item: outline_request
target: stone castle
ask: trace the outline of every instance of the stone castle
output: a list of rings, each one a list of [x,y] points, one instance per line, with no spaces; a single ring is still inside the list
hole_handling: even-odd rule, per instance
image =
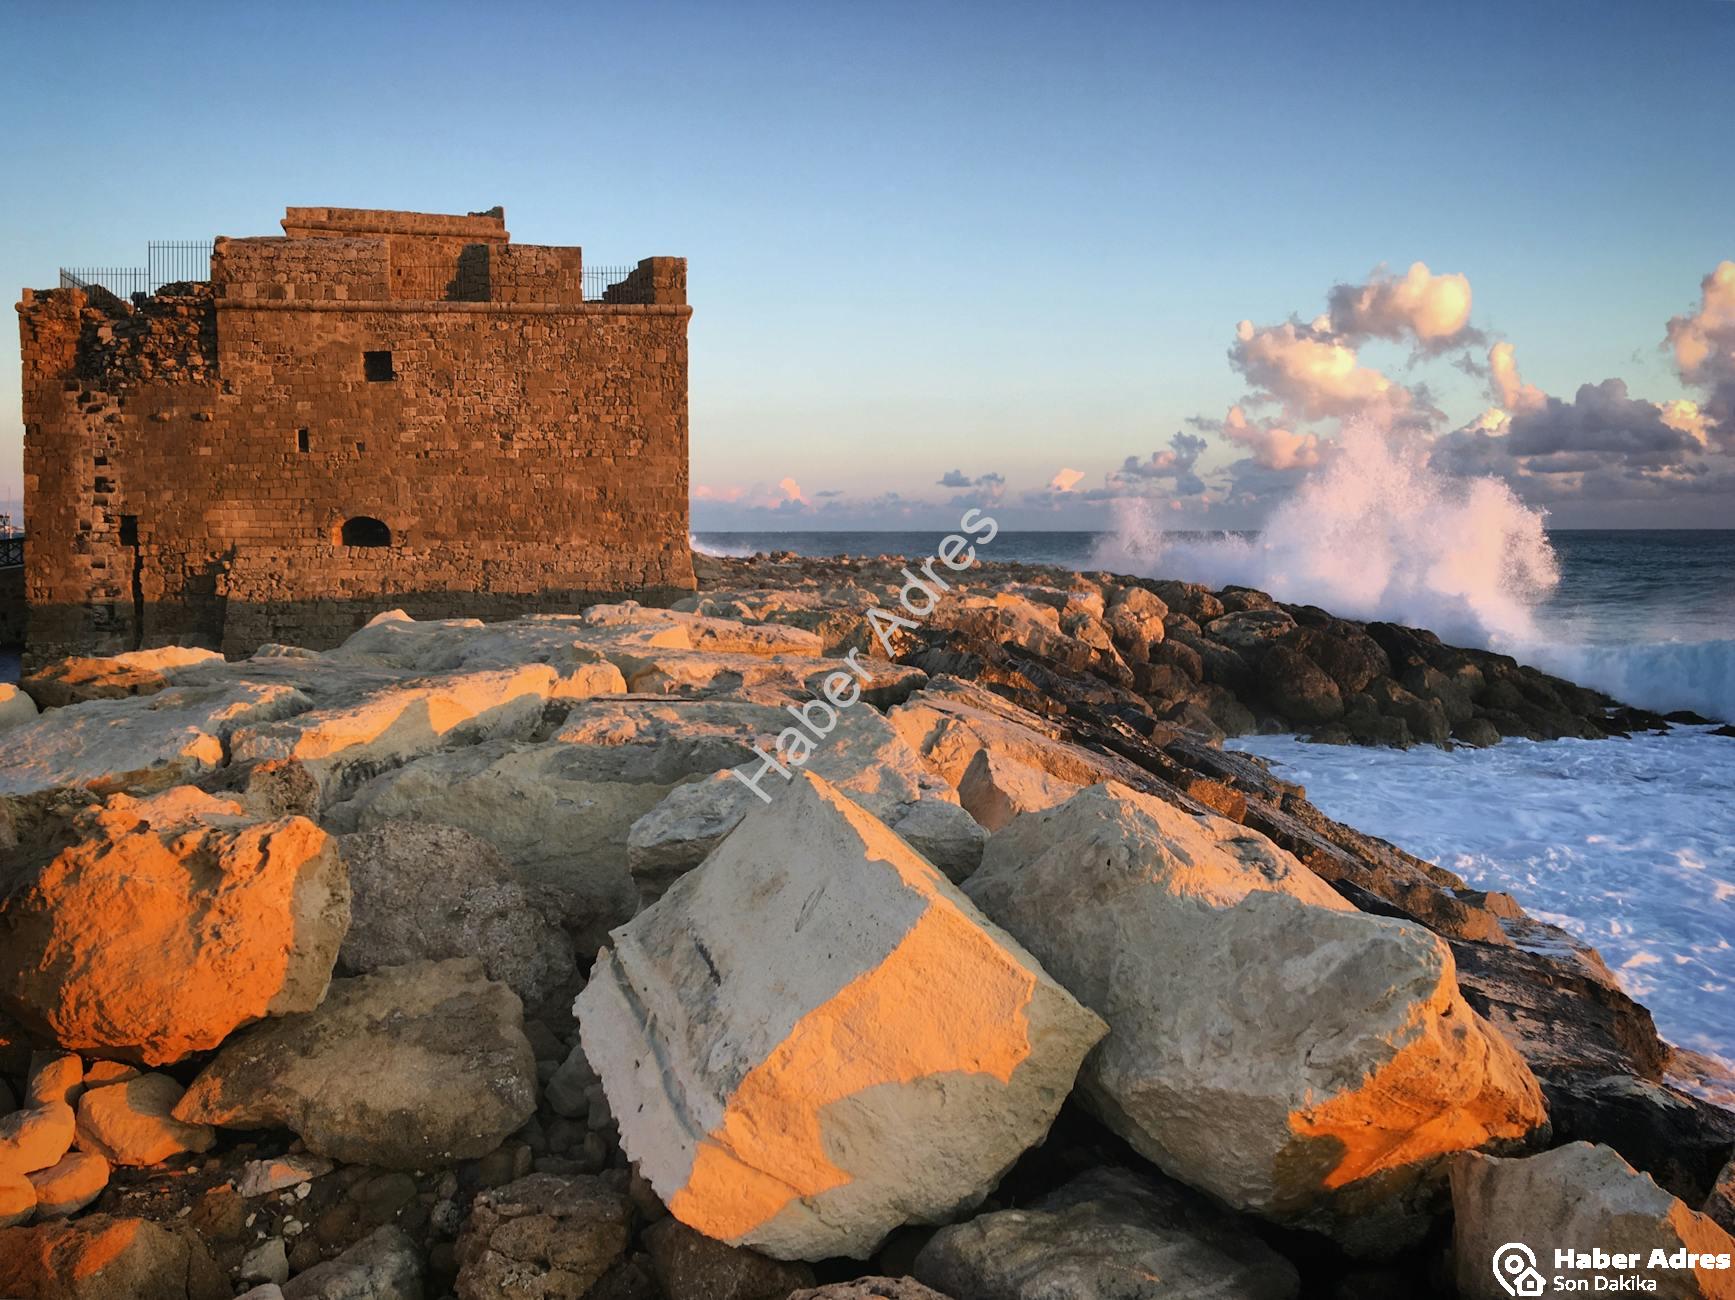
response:
[[[20,310],[25,438],[27,662],[184,642],[242,655],[269,641],[329,647],[381,609],[398,606],[416,617],[511,617],[628,593],[653,602],[694,587],[688,540],[688,307],[684,258],[652,257],[588,301],[580,248],[512,244],[500,209],[466,216],[331,208],[288,208],[281,237],[216,239],[208,282],[173,283],[127,302],[96,286],[24,292]]]

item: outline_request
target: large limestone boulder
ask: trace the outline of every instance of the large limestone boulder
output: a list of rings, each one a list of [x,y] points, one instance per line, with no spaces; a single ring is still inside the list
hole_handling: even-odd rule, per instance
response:
[[[287,1128],[299,1135],[311,1151],[337,1160],[400,1169],[423,1168],[490,1153],[528,1118],[535,1108],[535,1060],[522,1028],[521,1003],[507,986],[486,979],[479,961],[464,959],[385,968],[365,976],[334,981],[324,1004],[309,1014],[267,1022],[232,1038],[190,1086],[173,1113],[181,1122],[243,1128]]]
[[[224,657],[216,651],[191,647],[170,646],[130,652],[108,657],[71,657],[57,661],[25,678],[22,686],[40,708],[47,709],[95,699],[114,699],[153,694],[166,688],[190,669],[224,663]]]
[[[1299,1293],[1297,1270],[1234,1218],[1185,1188],[1140,1177],[1123,1169],[1092,1170],[1023,1209],[998,1211],[940,1230],[918,1255],[912,1271],[918,1280],[960,1300],[999,1296],[1114,1297],[1118,1300],[1176,1300],[1231,1296],[1248,1300],[1289,1300]]]
[[[566,903],[564,919],[587,957],[604,942],[608,930],[632,917],[641,902],[637,873],[659,893],[662,885],[703,857],[685,840],[721,837],[757,798],[727,770],[759,765],[755,745],[770,749],[795,720],[784,708],[740,700],[654,700],[598,698],[575,705],[551,740],[533,744],[502,740],[428,756],[370,780],[331,814],[335,823],[369,830],[397,820],[439,821],[460,827],[493,845],[529,882],[549,888]],[[836,776],[848,795],[883,817],[900,820],[918,799],[946,796],[906,744],[875,710],[859,704],[840,713],[833,730],[814,750],[809,767]],[[708,789],[682,797],[641,836],[637,855],[628,846],[633,827],[685,783],[715,776]],[[767,791],[784,783],[772,772]]]
[[[1019,761],[996,749],[984,748],[977,751],[966,768],[958,786],[958,795],[962,807],[988,832],[999,831],[1020,813],[1050,808],[1063,802],[1081,789],[1078,784],[1052,776],[1042,769]]]
[[[961,788],[972,763],[981,752],[1031,768],[1056,781],[1081,787],[1107,780],[1126,770],[1124,761],[1089,751],[1058,738],[1054,725],[980,687],[952,678],[939,678],[888,712],[888,721],[929,768],[954,789]]]
[[[1451,1169],[1455,1262],[1459,1294],[1470,1300],[1505,1300],[1508,1296],[1544,1294],[1541,1290],[1512,1289],[1533,1266],[1545,1280],[1568,1278],[1581,1290],[1603,1289],[1596,1280],[1632,1275],[1656,1284],[1646,1292],[1679,1300],[1735,1298],[1735,1240],[1707,1216],[1694,1212],[1607,1147],[1577,1142],[1525,1159],[1502,1159],[1469,1153],[1454,1160]],[[1595,1260],[1596,1250],[1633,1256],[1628,1261]],[[1574,1250],[1575,1258],[1565,1266],[1554,1257],[1556,1249]],[[1494,1273],[1504,1265],[1504,1283]]]
[[[349,920],[349,891],[342,863],[329,836],[305,817],[252,820],[238,803],[183,786],[143,799],[118,794],[81,814],[75,825],[76,840],[27,875],[0,903],[0,996],[19,1019],[63,1047],[154,1064],[170,1062],[219,1045],[234,1029],[266,1016],[309,1010],[321,1001]]]
[[[312,702],[292,685],[283,682],[219,681],[172,687],[149,696],[93,701],[49,711],[32,721],[7,729],[5,746],[0,748],[0,795],[21,795],[62,787],[83,787],[99,793],[122,791],[149,792],[192,780],[225,762],[225,743],[240,727],[285,718],[309,708]]]
[[[1524,1138],[1547,1118],[1538,1085],[1514,1050],[1465,1005],[1445,942],[1415,924],[1357,912],[1324,882],[1262,836],[1224,818],[1187,812],[1112,783],[1089,788],[1053,810],[1022,815],[991,839],[982,867],[964,887],[981,909],[1025,944],[1063,985],[1108,1021],[1112,1031],[1081,1077],[1083,1095],[1114,1130],[1173,1177],[1277,1222],[1327,1232],[1352,1251],[1382,1254],[1419,1238],[1439,1197],[1444,1154]]]
[[[233,1291],[199,1236],[190,1230],[166,1227],[142,1219],[98,1214],[74,1220],[56,1220],[32,1226],[0,1230],[0,1294],[11,1300],[228,1300]]]
[[[1103,1026],[904,842],[824,780],[805,773],[745,818],[705,863],[613,936],[617,947],[601,954],[577,1006],[585,1056],[600,1076],[626,1151],[678,1219],[713,1238],[787,1259],[868,1254],[890,1230],[907,1222],[938,1222],[981,1199],[1020,1152],[1043,1136]]]
[[[458,828],[429,822],[392,821],[373,830],[341,837],[340,846],[352,889],[351,924],[339,955],[347,971],[362,973],[421,960],[473,956],[480,960],[488,977],[507,984],[527,1003],[535,1004],[572,980],[576,971],[570,938],[544,912],[559,912],[525,883],[490,844]]]
[[[560,677],[549,665],[537,663],[515,668],[472,671],[398,682],[366,691],[359,699],[316,709],[280,721],[240,728],[231,740],[232,759],[239,763],[273,759],[296,759],[318,782],[324,803],[336,802],[369,775],[438,749],[500,736],[527,736],[540,719]]]

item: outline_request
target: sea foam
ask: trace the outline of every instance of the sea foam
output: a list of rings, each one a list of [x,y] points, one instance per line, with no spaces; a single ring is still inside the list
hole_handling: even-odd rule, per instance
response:
[[[1560,580],[1559,562],[1545,530],[1546,512],[1527,506],[1506,484],[1495,479],[1450,477],[1429,465],[1425,447],[1389,437],[1375,426],[1360,422],[1346,429],[1326,463],[1302,481],[1256,536],[1172,534],[1153,526],[1140,501],[1117,501],[1115,530],[1100,539],[1091,560],[1096,568],[1199,582],[1215,588],[1231,584],[1255,587],[1288,602],[1315,604],[1343,617],[1394,622],[1430,629],[1450,643],[1495,650],[1641,706],[1662,710],[1691,709],[1719,719],[1735,719],[1735,640],[1601,644],[1565,640],[1539,621],[1539,609]]]

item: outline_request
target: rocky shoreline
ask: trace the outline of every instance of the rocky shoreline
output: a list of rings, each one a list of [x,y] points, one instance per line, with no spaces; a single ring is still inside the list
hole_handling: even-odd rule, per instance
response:
[[[995,563],[946,572],[933,600],[898,603],[922,570],[894,557],[820,560],[694,557],[701,590],[669,610],[625,603],[495,624],[380,616],[334,651],[268,646],[241,662],[185,647],[52,665],[0,706],[0,1297],[638,1300],[1502,1294],[1488,1265],[1502,1242],[1590,1245],[1617,1231],[1629,1248],[1712,1257],[1654,1273],[1679,1295],[1733,1295],[1735,1117],[1712,1064],[1672,1050],[1594,952],[1520,907],[1331,818],[1223,736],[1282,729],[1332,743],[1484,745],[1506,737],[1614,737],[1671,721],[1419,629],[1348,621],[1249,591]]]

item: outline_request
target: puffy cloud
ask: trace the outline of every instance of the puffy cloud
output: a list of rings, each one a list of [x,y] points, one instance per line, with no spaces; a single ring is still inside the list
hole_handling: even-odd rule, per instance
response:
[[[1655,469],[1677,462],[1684,454],[1698,450],[1699,445],[1690,434],[1665,422],[1663,411],[1654,403],[1629,397],[1625,381],[1610,378],[1598,384],[1582,384],[1571,402],[1547,396],[1540,405],[1512,412],[1505,439],[1510,456],[1528,458],[1531,472],[1549,472],[1539,458],[1563,456],[1593,457],[1598,465],[1622,464],[1632,468]]]
[[[1197,428],[1219,434],[1234,444],[1247,448],[1251,453],[1251,460],[1261,468],[1281,472],[1312,468],[1319,463],[1320,439],[1312,432],[1294,432],[1275,422],[1250,419],[1240,405],[1230,407],[1223,421],[1195,418],[1189,421]]]
[[[996,472],[987,473],[973,478],[963,474],[961,470],[954,469],[945,472],[937,482],[939,486],[955,489],[982,488],[997,490],[1003,487],[1005,482],[1004,476]]]
[[[1717,431],[1724,446],[1735,446],[1735,261],[1723,261],[1701,281],[1701,301],[1695,313],[1673,317],[1666,325],[1666,344],[1672,349],[1677,370],[1685,383],[1705,389],[1710,395],[1703,412]]]
[[[777,486],[784,496],[786,500],[798,502],[804,500],[800,485],[791,477],[785,477],[779,481]]]
[[[1236,341],[1229,353],[1231,363],[1257,391],[1257,398],[1277,401],[1293,418],[1312,419],[1399,412],[1411,405],[1411,393],[1375,369],[1361,366],[1354,346],[1328,331],[1291,321],[1280,325],[1257,327],[1245,319],[1238,324]]]
[[[1542,391],[1523,382],[1516,363],[1514,345],[1505,340],[1491,346],[1488,356],[1488,370],[1490,381],[1490,390],[1497,404],[1508,412],[1533,409],[1542,405],[1546,400]]]
[[[1336,284],[1328,294],[1329,310],[1326,318],[1331,332],[1350,342],[1376,337],[1396,341],[1412,339],[1426,352],[1439,352],[1479,341],[1480,335],[1469,327],[1472,297],[1469,281],[1463,274],[1433,274],[1424,262],[1416,261],[1402,277],[1378,268],[1363,285]]]
[[[1081,471],[1063,467],[1053,476],[1048,485],[1051,490],[1061,493],[1070,493],[1085,476]]]
[[[1204,438],[1178,431],[1172,436],[1168,449],[1153,452],[1143,460],[1135,455],[1126,457],[1121,467],[1108,476],[1109,488],[1144,491],[1155,485],[1172,483],[1174,493],[1181,496],[1195,496],[1205,492],[1206,486],[1195,470],[1196,461],[1209,445]]]

